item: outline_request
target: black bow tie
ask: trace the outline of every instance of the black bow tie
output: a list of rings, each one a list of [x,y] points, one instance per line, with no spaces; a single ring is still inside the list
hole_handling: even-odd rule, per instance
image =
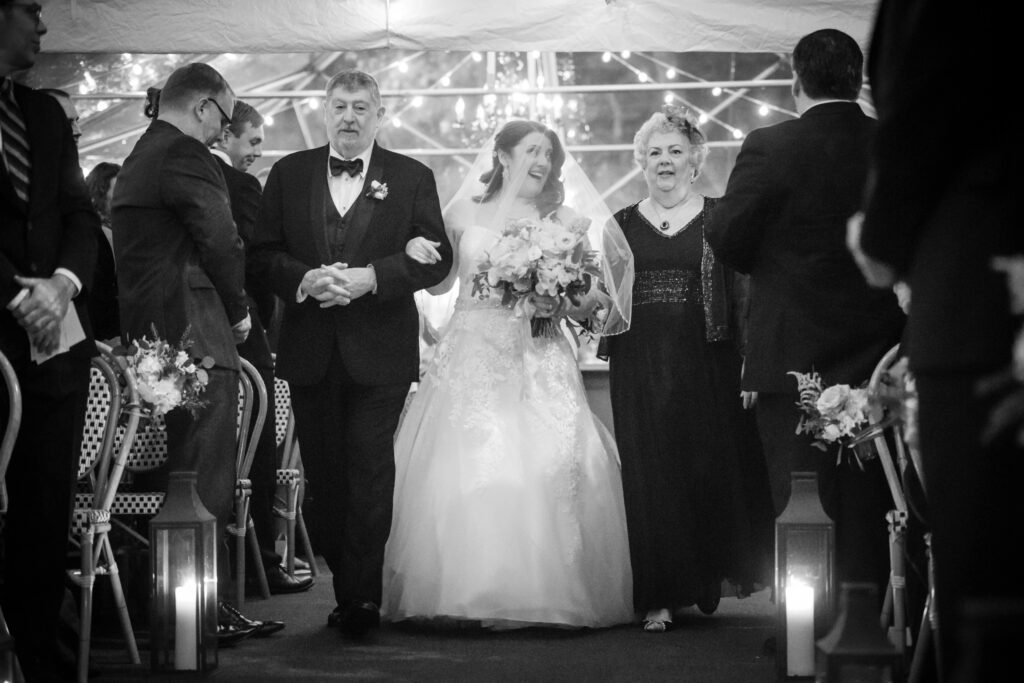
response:
[[[337,176],[346,171],[350,176],[354,177],[360,174],[363,168],[363,161],[360,157],[352,160],[345,160],[332,156],[329,160],[331,176]]]

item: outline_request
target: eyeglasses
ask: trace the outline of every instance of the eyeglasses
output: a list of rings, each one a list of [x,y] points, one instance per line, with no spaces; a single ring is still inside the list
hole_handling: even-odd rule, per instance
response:
[[[231,117],[226,114],[217,101],[213,98],[206,98],[206,101],[212,102],[216,107],[220,114],[221,118],[221,128],[225,127],[231,124],[232,120]]]

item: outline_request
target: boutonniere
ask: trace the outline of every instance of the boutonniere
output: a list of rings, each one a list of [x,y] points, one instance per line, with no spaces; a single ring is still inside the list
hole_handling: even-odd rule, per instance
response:
[[[376,180],[372,180],[370,184],[370,190],[365,196],[378,200],[384,200],[388,194],[388,187],[386,183],[382,183]]]

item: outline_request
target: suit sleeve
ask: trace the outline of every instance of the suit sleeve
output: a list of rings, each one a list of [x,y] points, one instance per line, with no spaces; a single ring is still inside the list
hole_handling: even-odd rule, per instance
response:
[[[247,271],[250,276],[263,283],[274,293],[286,302],[294,302],[300,284],[309,266],[290,254],[285,232],[284,197],[287,190],[281,162],[272,167],[262,194],[252,242],[247,248]]]
[[[740,273],[749,274],[755,265],[767,223],[776,212],[775,207],[781,192],[774,190],[774,176],[778,171],[771,162],[761,136],[755,129],[748,137],[741,148],[729,178],[724,196],[719,200],[709,222],[706,237],[716,256],[724,263]]]
[[[408,257],[403,251],[372,262],[377,278],[377,297],[381,301],[398,299],[441,282],[447,276],[452,264],[452,248],[444,227],[434,176],[430,169],[424,169],[414,191],[412,215],[412,236],[421,236],[441,244],[437,248],[441,255],[441,260],[434,264],[421,264]]]
[[[169,149],[161,178],[161,190],[165,204],[174,207],[197,248],[199,265],[213,284],[225,308],[229,322],[233,325],[245,317],[247,310],[244,294],[244,251],[231,212],[230,202],[222,175],[213,156],[199,142],[189,138],[178,142]]]
[[[861,245],[865,252],[905,273],[922,230],[953,182],[962,186],[981,185],[990,182],[989,173],[1000,173],[999,162],[985,157],[993,147],[973,134],[960,137],[957,113],[935,102],[935,93],[945,91],[952,82],[969,82],[976,93],[994,93],[1005,87],[1005,65],[1015,63],[1013,22],[994,21],[984,12],[963,12],[945,3],[917,0],[885,1],[880,6],[872,38],[869,71],[880,121],[872,147],[872,171],[864,205],[865,216]],[[983,122],[998,121],[1005,117],[1004,106],[998,97],[981,97],[971,105],[971,121]]]
[[[86,289],[92,286],[96,264],[98,246],[95,238],[100,232],[100,220],[92,204],[80,165],[78,151],[69,126],[59,105],[54,100],[60,119],[65,122],[61,127],[61,144],[60,148],[58,200],[63,228],[63,236],[57,267],[67,269],[75,274]]]
[[[55,204],[43,208],[52,218],[54,210],[59,213],[59,237],[47,247],[57,250],[54,268],[65,268],[74,273],[82,283],[83,289],[91,286],[95,267],[97,248],[95,234],[99,232],[99,219],[92,206],[79,163],[77,150],[68,125],[59,104],[47,95],[29,93],[26,103],[47,123],[57,141],[57,158],[47,155],[43,161],[55,178]],[[16,267],[5,254],[0,253],[0,298],[5,305],[22,289],[13,279],[15,275],[28,275]],[[26,115],[32,115],[31,109]]]

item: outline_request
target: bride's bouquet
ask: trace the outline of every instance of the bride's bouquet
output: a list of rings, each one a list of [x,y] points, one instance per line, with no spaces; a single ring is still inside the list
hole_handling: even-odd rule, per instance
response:
[[[205,391],[209,378],[207,370],[213,367],[214,361],[209,355],[200,359],[191,357],[189,350],[193,344],[190,326],[186,328],[177,344],[172,344],[160,338],[154,325],[152,326],[153,339],[144,336],[127,347],[119,347],[113,350],[115,354],[123,356],[128,366],[134,374],[141,403],[140,409],[144,418],[159,419],[175,408],[185,409],[194,416],[207,403],[199,397]]]
[[[479,271],[474,276],[472,294],[481,299],[487,298],[495,289],[501,293],[502,305],[514,309],[518,314],[530,317],[533,336],[558,336],[558,322],[553,318],[537,318],[529,294],[564,296],[578,307],[581,295],[590,290],[592,278],[601,276],[597,252],[585,249],[584,239],[590,224],[590,218],[580,217],[565,225],[550,217],[538,220],[527,218],[512,220],[507,223],[496,243],[487,251],[478,265]]]
[[[796,434],[808,434],[814,438],[813,446],[824,451],[838,444],[840,453],[859,433],[868,421],[869,397],[866,388],[855,388],[845,384],[838,384],[825,387],[818,372],[803,373],[790,371],[786,374],[795,376],[798,384],[799,398],[797,404],[803,413],[796,429]],[[858,461],[865,455],[857,454]]]

